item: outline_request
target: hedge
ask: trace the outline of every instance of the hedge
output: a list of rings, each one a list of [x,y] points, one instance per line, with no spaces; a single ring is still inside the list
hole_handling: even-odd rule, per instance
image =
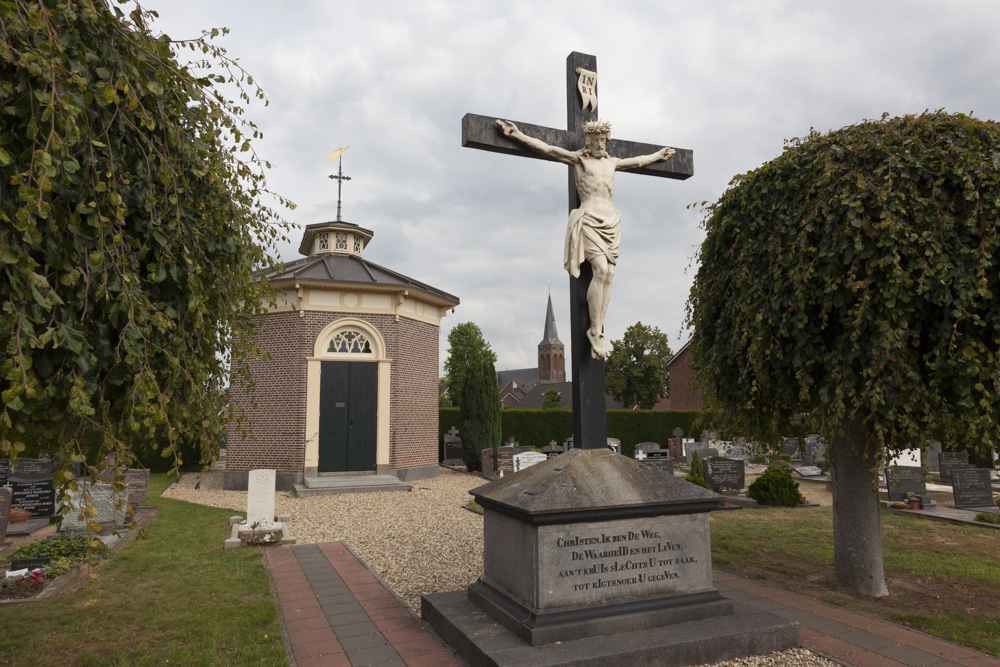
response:
[[[692,425],[699,413],[693,410],[648,411],[642,410],[609,410],[607,414],[608,436],[622,441],[622,454],[632,457],[635,445],[641,442],[658,442],[664,449],[675,428],[681,428],[687,437],[692,437]],[[501,411],[502,439],[504,444],[512,437],[523,446],[540,448],[546,446],[554,439],[560,445],[573,434],[572,412],[568,410],[535,410],[521,409]],[[458,428],[459,414],[458,408],[441,408],[439,419],[439,443],[443,441],[441,437],[453,427]]]

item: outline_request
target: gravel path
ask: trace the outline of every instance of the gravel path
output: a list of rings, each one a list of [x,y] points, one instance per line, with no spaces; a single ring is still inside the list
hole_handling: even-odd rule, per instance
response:
[[[277,492],[275,501],[276,513],[290,515],[290,531],[299,544],[339,541],[348,544],[355,554],[419,616],[421,594],[452,591],[467,587],[482,574],[482,517],[463,507],[471,498],[467,491],[484,483],[483,478],[442,468],[440,477],[414,482],[412,492],[361,493],[296,498],[289,492]],[[222,489],[223,472],[219,471],[186,474],[163,493],[163,497],[245,512],[247,499],[246,491],[226,491]],[[719,666],[787,665],[791,667],[837,665],[803,649],[723,662]]]

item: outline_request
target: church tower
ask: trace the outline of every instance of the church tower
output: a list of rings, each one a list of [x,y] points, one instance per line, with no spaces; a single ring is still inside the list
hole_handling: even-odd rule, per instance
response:
[[[538,345],[538,379],[561,382],[566,382],[564,345],[558,338],[550,293],[548,300],[547,310],[542,341]]]

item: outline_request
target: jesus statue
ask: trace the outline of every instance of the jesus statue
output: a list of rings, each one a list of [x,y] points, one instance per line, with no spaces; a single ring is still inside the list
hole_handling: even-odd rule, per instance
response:
[[[564,253],[564,266],[573,278],[579,278],[581,265],[585,260],[591,264],[593,275],[587,294],[590,323],[587,335],[591,345],[591,353],[594,358],[607,358],[610,353],[604,339],[603,327],[619,251],[621,214],[614,208],[613,201],[615,171],[646,167],[655,162],[668,159],[675,154],[674,149],[666,147],[652,154],[622,159],[611,157],[605,150],[610,137],[610,123],[593,121],[584,124],[585,145],[581,150],[571,151],[551,145],[522,133],[514,123],[498,119],[496,122],[506,136],[513,138],[539,154],[573,167],[580,206],[569,214]]]

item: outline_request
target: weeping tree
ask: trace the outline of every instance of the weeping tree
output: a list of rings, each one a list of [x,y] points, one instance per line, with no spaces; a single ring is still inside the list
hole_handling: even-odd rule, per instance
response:
[[[224,399],[230,363],[254,354],[253,328],[268,299],[268,285],[255,277],[285,227],[267,199],[262,164],[251,147],[260,132],[245,118],[242,104],[263,95],[241,68],[210,40],[218,30],[184,42],[154,34],[148,23],[156,17],[136,6],[129,15],[103,0],[48,3],[14,0],[0,4],[0,326],[6,335],[0,350],[0,458],[26,453],[50,454],[62,464],[58,480],[75,489],[70,461],[94,463],[115,452],[119,463],[149,465],[151,456],[162,456],[176,464],[207,464],[218,449],[225,417]],[[182,50],[202,60],[184,66],[176,59]]]
[[[986,451],[999,441],[997,406],[1000,398],[1000,273],[1000,124],[939,112],[867,122],[789,142],[781,156],[734,180],[720,199],[706,208],[706,237],[688,307],[696,369],[715,406],[730,418],[732,426],[760,438],[774,438],[795,417],[813,419],[829,442],[833,489],[835,571],[838,585],[849,592],[885,596],[876,469],[888,454],[934,437]]]

